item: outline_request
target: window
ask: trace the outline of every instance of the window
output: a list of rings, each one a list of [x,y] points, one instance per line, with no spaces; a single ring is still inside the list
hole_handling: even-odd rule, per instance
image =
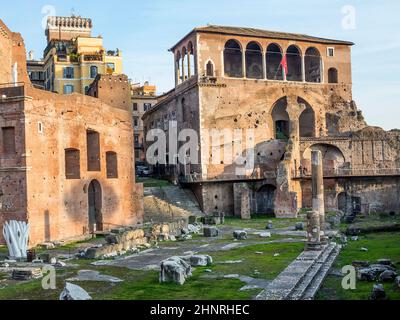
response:
[[[107,152],[106,155],[106,162],[107,178],[110,179],[117,179],[118,177],[118,165],[117,154],[114,152]]]
[[[74,86],[72,85],[64,85],[64,94],[72,94],[74,91]]]
[[[74,77],[74,68],[72,67],[65,67],[64,70],[64,78],[69,79],[73,79]]]
[[[113,63],[107,63],[106,66],[106,70],[107,74],[113,74],[115,71],[115,64]]]
[[[137,103],[133,103],[133,111],[138,111],[138,104]]]
[[[139,135],[135,135],[134,138],[134,140],[135,144],[139,144],[139,138],[140,140]]]
[[[224,56],[224,66],[225,76],[229,77],[242,78],[243,76],[243,62],[242,51],[240,45],[237,41],[233,40],[229,40],[225,45]]]
[[[212,62],[210,61],[209,60],[206,66],[206,76],[209,77],[213,77],[214,75],[214,66]]]
[[[91,66],[90,69],[90,78],[94,79],[94,77],[95,79],[98,73],[98,67],[96,66]]]
[[[290,81],[302,81],[302,59],[300,51],[295,45],[291,45],[287,50],[287,63],[288,69],[287,80]]]
[[[263,56],[261,47],[255,42],[251,42],[247,45],[246,52],[246,76],[247,78],[256,79],[262,79],[263,77],[263,61],[262,63]]]
[[[321,69],[322,71],[321,62],[321,57],[319,52],[316,48],[312,47],[308,48],[305,54],[305,78],[306,82],[321,83],[322,81],[322,76]]]
[[[38,131],[39,133],[43,133],[43,126],[42,122],[38,122]]]
[[[330,68],[328,71],[328,83],[337,83],[339,82],[338,75],[338,70],[335,68]]]
[[[3,154],[10,155],[16,153],[15,136],[15,127],[6,127],[2,128],[3,151]]]
[[[331,47],[328,47],[327,50],[327,56],[330,57],[334,57],[335,53],[335,48]]]
[[[139,118],[138,117],[134,117],[133,120],[134,127],[138,127],[139,125]]]
[[[188,47],[188,61],[189,65],[188,67],[189,77],[194,76],[195,74],[195,63],[194,50],[192,42],[189,42]]]
[[[87,133],[87,163],[88,171],[101,171],[100,160],[100,140],[99,133],[97,132],[88,130]]]
[[[270,44],[267,48],[266,56],[267,78],[267,79],[272,80],[283,80],[283,72],[281,64],[282,60],[282,51],[280,47],[276,44]]]
[[[80,151],[76,149],[66,149],[65,152],[65,171],[66,179],[80,179]]]
[[[144,103],[144,110],[145,112],[151,109],[152,105],[151,103]]]

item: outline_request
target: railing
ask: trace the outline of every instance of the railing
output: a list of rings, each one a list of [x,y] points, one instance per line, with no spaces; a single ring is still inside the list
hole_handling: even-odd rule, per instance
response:
[[[210,177],[204,177],[198,173],[194,173],[182,176],[179,177],[179,181],[183,183],[209,182],[222,181],[232,181],[255,180],[276,179],[277,175],[277,171],[265,171],[261,172],[254,172],[250,175],[238,175],[231,173],[224,173],[216,176]]]
[[[25,89],[24,91],[25,83],[23,82],[19,82],[15,83],[6,83],[0,84],[0,100],[2,99],[19,97],[23,97],[24,95]]]
[[[103,56],[99,54],[97,55],[84,55],[83,57],[83,61],[103,61]]]
[[[324,177],[353,177],[374,176],[400,176],[400,168],[366,168],[368,169],[362,168],[336,168],[334,169],[327,169],[323,170]],[[312,174],[310,173],[312,172],[307,170],[302,172],[298,171],[292,171],[292,177],[296,179],[307,178],[311,178]]]

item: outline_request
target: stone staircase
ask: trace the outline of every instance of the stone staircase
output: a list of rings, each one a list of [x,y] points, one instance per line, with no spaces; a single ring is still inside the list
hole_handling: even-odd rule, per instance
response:
[[[177,218],[186,218],[190,216],[202,216],[204,215],[197,202],[194,195],[190,190],[181,188],[178,186],[166,186],[162,187],[153,187],[144,189],[144,197],[145,219],[146,222],[153,221],[155,222],[160,221],[165,222],[163,221],[173,220]]]
[[[274,280],[268,285],[267,289],[260,293],[256,298],[256,300],[313,300],[321,286],[334,262],[339,254],[341,248],[335,243],[330,243],[324,247],[322,251],[305,251],[290,265]]]

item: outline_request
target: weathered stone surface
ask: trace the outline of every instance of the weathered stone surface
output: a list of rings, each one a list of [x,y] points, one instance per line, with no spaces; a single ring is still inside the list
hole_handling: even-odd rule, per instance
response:
[[[60,296],[59,300],[67,300],[71,301],[74,300],[78,301],[81,300],[92,300],[91,296],[82,288],[76,285],[70,283],[66,283],[66,285]]]
[[[262,232],[264,233],[260,233],[259,236],[262,238],[271,238],[272,236],[270,232]]]
[[[192,275],[192,270],[190,265],[183,259],[179,257],[172,257],[161,262],[161,266],[160,275],[159,279],[160,283],[169,282],[173,282],[182,285],[185,283],[186,279]]]
[[[355,268],[365,268],[369,267],[370,263],[367,261],[363,261],[355,260],[357,261],[353,261],[352,264]]]
[[[105,275],[101,275],[100,272],[92,270],[79,270],[77,276],[67,279],[67,281],[73,282],[86,281],[103,282],[118,283],[124,281],[116,277]]]
[[[191,255],[193,256],[183,257],[181,258],[183,259],[189,263],[192,267],[200,267],[211,266],[213,262],[213,260],[211,256],[207,255]]]
[[[387,271],[382,272],[379,277],[379,281],[384,282],[389,282],[393,281],[397,277],[397,273],[395,271],[389,270],[385,270]]]
[[[376,281],[383,272],[388,271],[395,271],[390,266],[380,265],[372,265],[367,268],[359,269],[358,272],[358,279],[361,281]]]
[[[106,242],[109,244],[120,244],[125,243],[129,241],[140,239],[143,239],[145,236],[145,232],[141,229],[137,229],[139,230],[133,230],[117,233],[119,234],[113,234],[113,233],[106,236]]]
[[[243,230],[237,230],[233,232],[233,237],[238,240],[246,240],[248,237],[247,232]]]
[[[391,267],[395,267],[395,266],[391,260],[389,259],[379,259],[378,262],[378,264],[383,265],[389,266]]]
[[[12,270],[12,279],[22,281],[36,279],[42,278],[43,277],[42,270],[39,268],[17,268]]]
[[[295,230],[298,231],[303,231],[305,229],[304,224],[303,222],[300,222],[295,225]]]
[[[386,293],[382,284],[375,284],[373,287],[373,289],[371,295],[371,300],[384,300],[388,297],[386,297]]]
[[[218,237],[219,235],[219,230],[215,227],[205,227],[203,228],[204,236],[205,237]]]
[[[273,225],[272,221],[268,221],[266,228],[268,230],[269,230],[273,229]]]
[[[398,288],[400,288],[400,276],[398,276],[397,278],[396,276],[395,282]]]
[[[200,234],[201,228],[201,226],[192,224],[189,224],[188,227],[189,232],[193,234]]]

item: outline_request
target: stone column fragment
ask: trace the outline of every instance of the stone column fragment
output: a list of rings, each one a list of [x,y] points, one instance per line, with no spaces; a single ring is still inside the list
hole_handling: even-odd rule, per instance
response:
[[[318,150],[312,152],[312,210],[319,214],[320,234],[320,239],[322,243],[326,243],[325,228],[325,213],[324,192],[323,169],[322,153]]]

